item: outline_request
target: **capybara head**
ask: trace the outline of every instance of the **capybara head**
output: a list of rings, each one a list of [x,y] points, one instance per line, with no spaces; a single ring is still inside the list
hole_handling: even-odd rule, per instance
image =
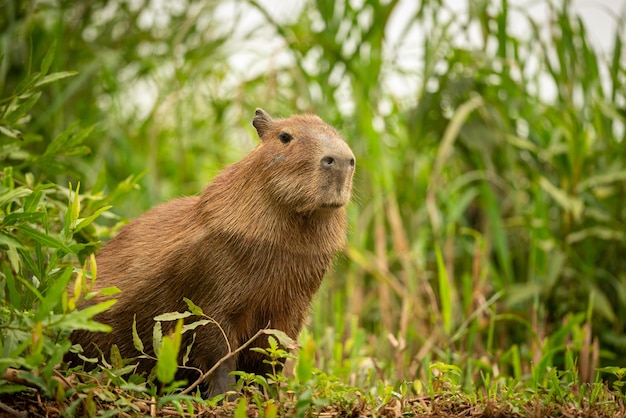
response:
[[[299,115],[284,119],[274,119],[262,109],[257,109],[253,123],[262,142],[254,152],[256,159],[264,160],[260,166],[268,192],[274,197],[275,201],[293,211],[303,213],[343,207],[349,201],[355,164],[354,154],[338,132],[315,115]]]

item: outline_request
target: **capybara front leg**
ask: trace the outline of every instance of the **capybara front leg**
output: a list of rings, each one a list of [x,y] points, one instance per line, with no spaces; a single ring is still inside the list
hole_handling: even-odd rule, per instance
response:
[[[235,377],[229,373],[235,370],[235,362],[234,357],[226,361],[217,368],[209,378],[208,382],[207,397],[209,399],[221,394],[223,394],[230,390],[234,390],[235,381]]]

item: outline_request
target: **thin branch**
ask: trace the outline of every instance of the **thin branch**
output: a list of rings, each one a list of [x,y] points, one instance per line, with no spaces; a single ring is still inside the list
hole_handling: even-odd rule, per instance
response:
[[[248,347],[255,340],[266,331],[266,328],[260,330],[248,340],[234,351],[230,352],[219,360],[212,368],[205,373],[187,388],[180,393],[182,394],[188,394],[193,390],[206,379],[220,366],[225,362],[240,352]]]
[[[37,385],[30,381],[23,378],[20,374],[29,373],[28,371],[12,368],[8,368],[5,372],[1,379],[3,379],[10,382],[23,385],[31,388],[40,389]],[[72,387],[70,382],[66,379],[62,377],[55,371],[55,376],[52,376],[51,379],[56,381],[62,386],[64,390],[68,390]],[[34,375],[38,375],[35,371],[30,373]]]
[[[28,413],[24,411],[18,411],[12,408],[5,404],[0,402],[0,410],[4,411],[12,416],[21,417],[27,417]]]

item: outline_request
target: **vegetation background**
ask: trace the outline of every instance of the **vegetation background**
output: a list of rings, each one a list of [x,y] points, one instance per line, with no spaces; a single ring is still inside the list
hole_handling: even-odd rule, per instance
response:
[[[443,375],[456,388],[470,391],[523,385],[536,393],[548,387],[570,397],[569,386],[611,380],[619,390],[626,372],[626,76],[623,53],[624,15],[606,15],[616,25],[611,51],[598,51],[590,42],[587,28],[569,0],[536,2],[545,15],[537,20],[526,6],[503,0],[468,1],[462,14],[440,0],[420,0],[403,19],[392,20],[399,10],[399,0],[309,0],[282,19],[258,1],[2,0],[0,18],[0,294],[2,298],[2,370],[17,366],[38,372],[30,380],[54,397],[53,369],[70,344],[60,336],[76,326],[98,327],[87,316],[71,313],[74,301],[62,292],[74,276],[88,274],[78,267],[128,220],[161,201],[200,191],[221,168],[249,152],[257,141],[250,121],[257,106],[277,116],[313,111],[341,131],[358,158],[354,203],[350,207],[349,243],[316,299],[311,322],[301,341],[319,370],[385,400],[394,393],[422,393]],[[4,382],[2,393],[25,388]],[[512,20],[523,31],[511,31]]]

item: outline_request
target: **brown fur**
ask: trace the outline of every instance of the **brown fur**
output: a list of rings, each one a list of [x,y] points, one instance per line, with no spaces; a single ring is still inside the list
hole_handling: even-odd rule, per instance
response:
[[[274,119],[258,108],[253,123],[262,141],[257,148],[240,161],[224,169],[205,190],[202,195],[174,200],[154,208],[126,226],[107,244],[96,258],[98,270],[97,287],[118,286],[122,291],[116,304],[96,319],[113,327],[112,333],[95,333],[76,331],[72,336],[73,342],[80,343],[89,355],[97,355],[93,343],[107,354],[112,344],[117,344],[123,356],[132,357],[138,354],[132,344],[131,327],[134,314],[137,319],[137,329],[146,349],[150,353],[154,316],[165,312],[186,310],[185,296],[201,307],[205,313],[219,322],[234,350],[267,324],[295,338],[303,326],[310,304],[335,253],[344,246],[346,226],[345,206],[349,199],[354,168],[354,155],[338,133],[315,115],[302,115],[284,119]],[[219,329],[211,324],[197,329],[197,335],[190,358],[190,365],[206,371],[227,353],[227,347]],[[235,380],[227,374],[235,369],[259,373],[266,371],[261,356],[247,349],[220,368],[209,383],[209,395],[223,394]],[[147,372],[153,365],[143,360],[139,369]],[[285,144],[279,139],[288,133],[293,139]],[[182,376],[194,381],[198,374]],[[191,341],[186,332],[183,347]]]

